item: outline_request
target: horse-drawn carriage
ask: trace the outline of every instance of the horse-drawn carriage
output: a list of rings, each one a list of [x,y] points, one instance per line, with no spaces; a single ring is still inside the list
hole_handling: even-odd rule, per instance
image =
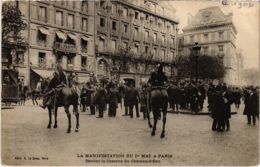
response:
[[[2,89],[1,100],[2,102],[7,104],[12,102],[16,103],[19,102],[20,98],[20,93],[18,79],[18,72],[14,70],[8,69],[2,69]]]

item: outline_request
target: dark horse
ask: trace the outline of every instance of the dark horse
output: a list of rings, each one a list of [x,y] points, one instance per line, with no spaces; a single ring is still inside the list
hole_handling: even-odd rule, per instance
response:
[[[150,105],[153,112],[154,123],[153,126],[151,135],[154,136],[155,136],[156,127],[157,121],[161,114],[162,111],[163,115],[163,129],[160,137],[163,138],[165,137],[165,129],[166,119],[168,103],[168,95],[166,89],[162,88],[152,88],[151,92],[150,93]],[[148,118],[148,124],[151,129],[152,126],[150,122],[149,109],[147,114]]]
[[[75,132],[78,132],[79,130],[79,121],[78,102],[78,95],[75,89],[74,88],[66,87],[61,87],[59,88],[55,88],[53,91],[52,90],[50,95],[47,95],[52,99],[50,104],[47,104],[47,106],[49,114],[49,123],[47,127],[47,128],[51,128],[52,120],[52,110],[54,113],[54,128],[57,128],[57,113],[58,107],[64,107],[65,111],[67,115],[68,121],[68,126],[67,133],[70,133],[71,131],[71,115],[69,110],[69,106],[72,105],[73,107],[73,114],[75,115],[76,119],[76,125]],[[48,87],[49,91],[52,86],[54,85],[57,85],[57,79],[54,77],[51,81]]]

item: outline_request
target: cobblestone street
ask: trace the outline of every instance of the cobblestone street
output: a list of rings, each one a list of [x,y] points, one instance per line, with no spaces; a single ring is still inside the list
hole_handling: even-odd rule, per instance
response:
[[[95,162],[91,161],[87,162],[87,158],[80,156],[88,154],[122,154],[125,156],[128,154],[139,155],[146,154],[157,155],[155,163],[136,162],[130,158],[128,163],[119,161],[116,158],[106,162],[105,165],[189,165],[257,165],[259,162],[259,142],[259,133],[258,120],[256,126],[251,125],[247,125],[246,117],[242,115],[243,106],[242,105],[239,112],[230,118],[231,130],[227,132],[215,132],[211,131],[212,119],[206,115],[168,114],[166,126],[166,135],[165,139],[160,139],[160,134],[162,127],[162,121],[158,122],[156,137],[151,137],[147,122],[141,118],[122,117],[123,111],[119,109],[115,118],[108,117],[106,111],[104,119],[98,119],[94,116],[88,115],[89,111],[84,113],[80,111],[80,129],[78,133],[73,131],[69,134],[65,133],[67,126],[67,118],[65,113],[61,107],[58,112],[58,129],[47,129],[48,119],[48,111],[32,105],[28,100],[26,106],[15,106],[14,109],[8,109],[2,110],[2,163],[9,165],[103,165],[101,161]],[[171,157],[158,158],[158,154],[167,154]],[[75,129],[75,118],[72,114],[72,129]],[[148,155],[141,160],[151,160]],[[97,158],[91,160],[101,160]],[[233,107],[233,111],[237,111]]]

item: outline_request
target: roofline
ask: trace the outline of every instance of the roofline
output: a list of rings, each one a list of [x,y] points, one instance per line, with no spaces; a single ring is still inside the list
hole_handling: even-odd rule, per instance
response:
[[[161,18],[171,22],[174,22],[175,24],[179,24],[179,21],[173,19],[166,16],[161,15],[153,13],[153,12],[146,9],[132,4],[125,1],[119,0],[114,0],[114,2],[117,2],[128,6],[136,9],[150,14]]]

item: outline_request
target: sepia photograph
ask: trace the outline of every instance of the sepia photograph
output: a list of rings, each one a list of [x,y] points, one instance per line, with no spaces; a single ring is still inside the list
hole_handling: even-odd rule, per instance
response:
[[[260,3],[256,0],[84,0],[2,0],[1,5],[1,146],[1,165],[6,166],[259,166],[259,97],[260,75]]]

